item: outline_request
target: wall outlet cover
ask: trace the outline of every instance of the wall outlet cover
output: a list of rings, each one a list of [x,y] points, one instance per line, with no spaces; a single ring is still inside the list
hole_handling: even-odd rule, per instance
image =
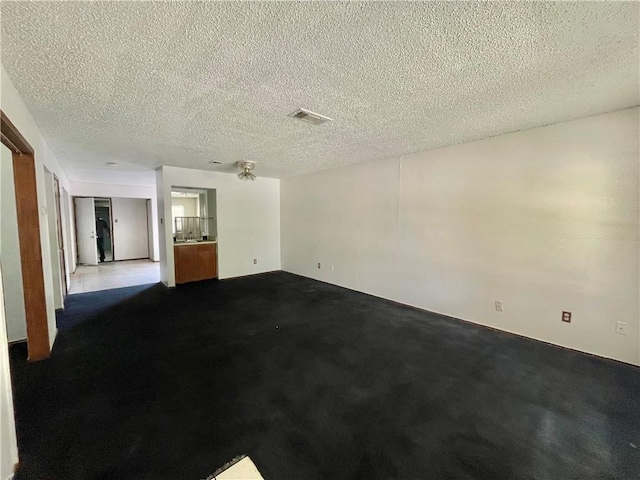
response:
[[[495,301],[495,307],[496,311],[501,312],[505,311],[504,310],[503,302],[499,301]]]
[[[567,311],[563,311],[562,314],[562,321],[567,323],[571,323],[571,319],[572,315],[571,312]]]
[[[618,321],[616,324],[616,333],[620,335],[627,335],[627,331],[628,323],[626,322]]]

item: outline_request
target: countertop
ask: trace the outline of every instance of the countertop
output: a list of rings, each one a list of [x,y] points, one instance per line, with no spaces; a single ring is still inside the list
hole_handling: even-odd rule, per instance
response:
[[[218,242],[215,240],[202,240],[204,241],[190,242],[174,242],[174,246],[194,245],[211,244],[215,244]]]

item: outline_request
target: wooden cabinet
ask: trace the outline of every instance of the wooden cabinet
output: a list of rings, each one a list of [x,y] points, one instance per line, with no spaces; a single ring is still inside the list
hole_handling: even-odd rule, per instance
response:
[[[199,279],[209,279],[217,277],[216,252],[215,245],[199,245],[197,253],[198,257],[198,275]]]
[[[198,275],[198,266],[197,245],[183,245],[174,247],[175,276],[176,284],[184,283],[199,280]]]
[[[178,245],[174,247],[175,279],[176,284],[180,284],[194,281],[217,278],[217,258],[216,249],[217,245],[214,243],[207,243],[204,244]]]

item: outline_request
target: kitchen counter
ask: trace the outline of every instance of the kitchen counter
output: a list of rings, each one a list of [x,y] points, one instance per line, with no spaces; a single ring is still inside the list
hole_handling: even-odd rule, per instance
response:
[[[176,284],[185,283],[195,281],[217,278],[217,248],[216,241],[187,242],[176,242],[174,245],[174,257],[175,279]]]
[[[215,244],[218,242],[215,240],[202,240],[204,241],[190,242],[185,242],[187,241],[179,242],[174,242],[174,246],[196,245],[209,244]]]

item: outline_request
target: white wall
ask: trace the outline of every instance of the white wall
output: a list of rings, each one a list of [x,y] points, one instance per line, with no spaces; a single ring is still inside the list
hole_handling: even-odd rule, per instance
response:
[[[639,108],[634,108],[445,148],[281,180],[282,260],[284,270],[463,319],[633,364],[640,364],[639,292],[640,233],[639,210]],[[627,336],[615,334],[616,320],[629,323]],[[570,324],[560,321],[563,309],[574,313]],[[495,312],[495,300],[504,302],[504,313]]]
[[[112,206],[113,228],[114,260],[125,260],[147,258],[149,257],[147,215],[146,199],[126,198],[113,197],[111,201]]]
[[[155,186],[120,185],[116,184],[93,183],[85,182],[71,182],[70,187],[70,194],[74,196],[110,198],[134,198],[151,199],[151,203],[153,214],[152,222],[153,224],[153,250],[148,256],[154,261],[160,261],[160,247],[159,242],[160,230],[158,224],[158,218],[156,190]]]
[[[0,193],[0,207],[2,222],[0,232],[0,257],[6,277],[1,279],[5,290],[5,309],[7,317],[7,337],[10,342],[26,340],[26,319],[20,255],[14,182],[12,159],[12,153],[2,144],[1,151],[0,182],[1,186]]]
[[[218,266],[220,279],[276,270],[280,270],[280,212],[279,179],[259,178],[253,182],[245,182],[238,180],[237,175],[164,166],[157,171],[158,201],[158,209],[163,215],[161,219],[165,234],[161,240],[161,280],[169,286],[175,286],[172,233],[170,222],[163,221],[171,218],[171,186],[216,189],[217,201]],[[254,266],[253,261],[255,257],[258,262]]]
[[[0,478],[7,479],[11,477],[13,470],[13,466],[17,461],[17,444],[13,411],[13,402],[8,349],[3,282],[0,281]],[[7,220],[4,209],[5,202],[0,200],[0,222],[2,226],[2,233],[7,227]],[[1,164],[4,168],[7,159],[11,160],[11,154],[4,145],[0,145],[1,153]],[[6,175],[5,169],[0,170],[0,198],[7,188],[4,182]],[[2,279],[2,261],[4,257],[0,254],[0,280]],[[0,252],[2,248],[2,241],[0,237]]]
[[[42,256],[45,293],[50,345],[53,345],[57,331],[55,320],[55,315],[52,273],[52,262],[49,243],[49,237],[47,217],[47,207],[44,174],[44,167],[57,176],[62,187],[69,188],[69,181],[42,136],[33,118],[27,109],[20,95],[13,85],[4,68],[0,64],[0,108],[21,133],[34,150],[37,191],[37,199],[40,210],[40,236]],[[12,277],[17,276],[17,271],[5,267],[5,276]]]
[[[5,325],[4,294],[2,282],[0,282],[0,478],[5,479],[12,478],[14,467],[18,462],[18,456],[11,381],[8,348],[8,344],[6,340],[7,331]],[[1,262],[0,263],[0,278],[2,278],[3,272]]]

